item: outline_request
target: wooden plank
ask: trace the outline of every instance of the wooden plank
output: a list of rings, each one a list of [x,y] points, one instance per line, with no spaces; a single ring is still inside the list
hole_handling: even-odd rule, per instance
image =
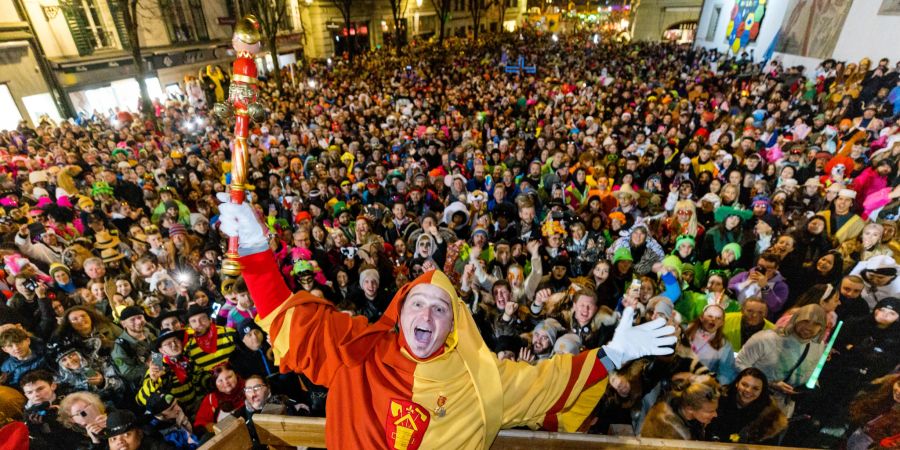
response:
[[[241,417],[236,419],[221,423],[221,428],[217,430],[217,434],[198,449],[202,450],[246,450],[252,448],[252,442],[244,420]]]
[[[648,449],[671,448],[691,449],[774,450],[790,450],[790,447],[779,447],[756,445],[718,443],[698,441],[687,441],[637,437],[558,433],[524,430],[502,430],[492,445],[491,450],[531,450],[537,448],[553,450],[570,450],[618,448],[623,449]],[[325,419],[318,418],[293,417],[258,414],[253,417],[261,443],[276,446],[292,446],[325,447],[324,434]]]
[[[670,440],[666,439],[567,433],[553,433],[540,431],[520,430],[502,430],[492,445],[491,450],[521,450],[538,448],[556,450],[597,449],[615,448],[624,449],[654,449],[665,448],[698,449],[767,450],[786,450],[792,448],[756,445],[719,443],[698,441]]]
[[[325,418],[294,417],[260,414],[255,414],[252,419],[261,443],[276,446],[300,446],[325,448]]]

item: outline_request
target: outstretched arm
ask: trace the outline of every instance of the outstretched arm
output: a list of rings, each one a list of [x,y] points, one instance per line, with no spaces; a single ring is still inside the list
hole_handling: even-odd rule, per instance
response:
[[[504,402],[503,427],[528,426],[539,426],[551,431],[577,432],[605,391],[608,373],[630,361],[644,356],[671,354],[675,343],[674,328],[666,325],[663,318],[636,327],[632,325],[634,312],[633,308],[626,308],[612,341],[600,349],[590,350],[574,356],[558,355],[535,366],[520,362],[516,363],[505,361],[499,363]]]
[[[263,229],[251,207],[246,204],[238,205],[224,203],[220,206],[222,231],[229,236],[239,236],[242,272],[250,294],[256,304],[258,313],[257,321],[269,335],[276,361],[283,370],[304,373],[313,383],[327,387],[337,370],[347,364],[350,355],[343,351],[343,346],[368,327],[365,317],[353,317],[337,311],[332,303],[305,292],[292,294],[282,278],[273,254],[268,246]]]

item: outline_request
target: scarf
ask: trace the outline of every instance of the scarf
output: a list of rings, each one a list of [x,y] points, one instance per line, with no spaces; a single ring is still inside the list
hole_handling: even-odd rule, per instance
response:
[[[163,362],[170,368],[171,368],[179,383],[183,384],[187,382],[188,378],[188,368],[189,362],[187,358],[175,359],[164,355]]]
[[[205,334],[201,335],[195,335],[194,337],[196,341],[198,346],[204,353],[211,354],[216,352],[217,348],[217,325],[211,325],[209,330]]]
[[[213,393],[217,404],[216,411],[225,411],[230,412],[238,409],[243,406],[245,397],[244,392],[244,380],[235,373],[237,377],[237,386],[229,393],[224,393],[216,389]]]
[[[56,283],[58,288],[68,294],[72,294],[76,292],[76,288],[73,281],[72,283],[71,279],[68,284],[62,284]]]

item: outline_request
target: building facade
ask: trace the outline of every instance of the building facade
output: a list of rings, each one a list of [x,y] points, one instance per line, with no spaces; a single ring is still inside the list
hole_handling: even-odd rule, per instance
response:
[[[128,33],[119,0],[0,0],[0,106],[0,129],[14,128],[21,119],[36,124],[44,115],[56,121],[81,114],[108,114],[117,109],[135,111],[139,101],[139,91],[129,45]],[[184,95],[186,77],[196,78],[209,67],[217,66],[227,71],[233,57],[230,42],[236,18],[250,11],[249,0],[138,0],[137,27],[144,63],[145,79],[151,98],[163,100],[171,96]],[[357,52],[378,49],[394,36],[395,25],[389,0],[352,0],[350,29],[345,31],[342,17],[332,0],[287,0],[287,17],[278,38],[278,57],[276,62],[264,47],[256,62],[262,75],[303,58],[328,58],[343,54],[352,45]],[[428,39],[437,35],[440,25],[431,0],[399,0],[402,33],[407,41]],[[518,27],[525,16],[526,0],[481,0],[484,4],[480,29],[486,33]],[[445,29],[445,36],[470,36],[473,29],[468,0],[451,0],[451,13]]]
[[[345,30],[342,16],[331,0],[301,0],[300,7],[302,20],[305,25],[305,56],[315,58],[326,58],[341,54],[352,44],[357,50],[377,49],[391,41],[395,28],[390,0],[354,0],[351,10],[351,27],[349,31]],[[440,23],[431,0],[396,0],[400,18],[400,27],[404,29],[406,41],[429,39],[438,35]],[[484,8],[480,25],[482,32],[512,31],[521,25],[526,13],[527,0],[481,0]],[[451,0],[450,16],[445,28],[445,37],[471,35],[473,28],[469,0]]]
[[[703,4],[703,0],[633,0],[632,5],[634,16],[632,35],[632,39],[636,41],[673,41],[679,43],[691,43],[695,35],[700,14]]]
[[[55,120],[80,114],[107,113],[116,109],[136,110],[139,99],[139,91],[123,16],[117,0],[0,0],[0,100],[0,104],[9,107],[0,109],[0,129],[12,128],[22,119],[36,124],[43,115]],[[208,66],[218,66],[227,71],[233,57],[230,42],[240,5],[232,0],[138,0],[136,23],[144,62],[145,81],[152,98],[164,99],[171,95],[183,95],[186,76],[195,78]],[[287,25],[279,35],[279,61],[282,65],[294,61],[301,50],[303,34],[296,0],[289,0]],[[262,73],[274,70],[274,62],[264,49],[257,62]]]
[[[779,59],[786,67],[803,66],[808,76],[812,75],[821,61],[829,59],[858,63],[864,58],[868,58],[875,64],[882,58],[887,58],[893,66],[900,58],[900,7],[897,2],[837,0],[830,2],[827,8],[817,8],[815,2],[744,0],[706,0],[700,19],[695,45],[729,54],[745,55],[757,62],[770,59]]]

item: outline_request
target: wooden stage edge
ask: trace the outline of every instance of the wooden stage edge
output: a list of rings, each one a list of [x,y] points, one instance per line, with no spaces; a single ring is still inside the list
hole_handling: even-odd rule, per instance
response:
[[[784,450],[792,448],[786,447],[673,440],[650,438],[562,433],[522,430],[502,430],[490,450],[519,450],[546,449],[550,450],[619,449],[723,449],[746,450]],[[325,419],[258,414],[254,416],[254,422],[261,442],[277,449],[284,448],[308,447],[325,448],[324,433]],[[242,418],[218,424],[216,436],[199,448],[205,450],[245,450],[250,448],[250,438]]]

